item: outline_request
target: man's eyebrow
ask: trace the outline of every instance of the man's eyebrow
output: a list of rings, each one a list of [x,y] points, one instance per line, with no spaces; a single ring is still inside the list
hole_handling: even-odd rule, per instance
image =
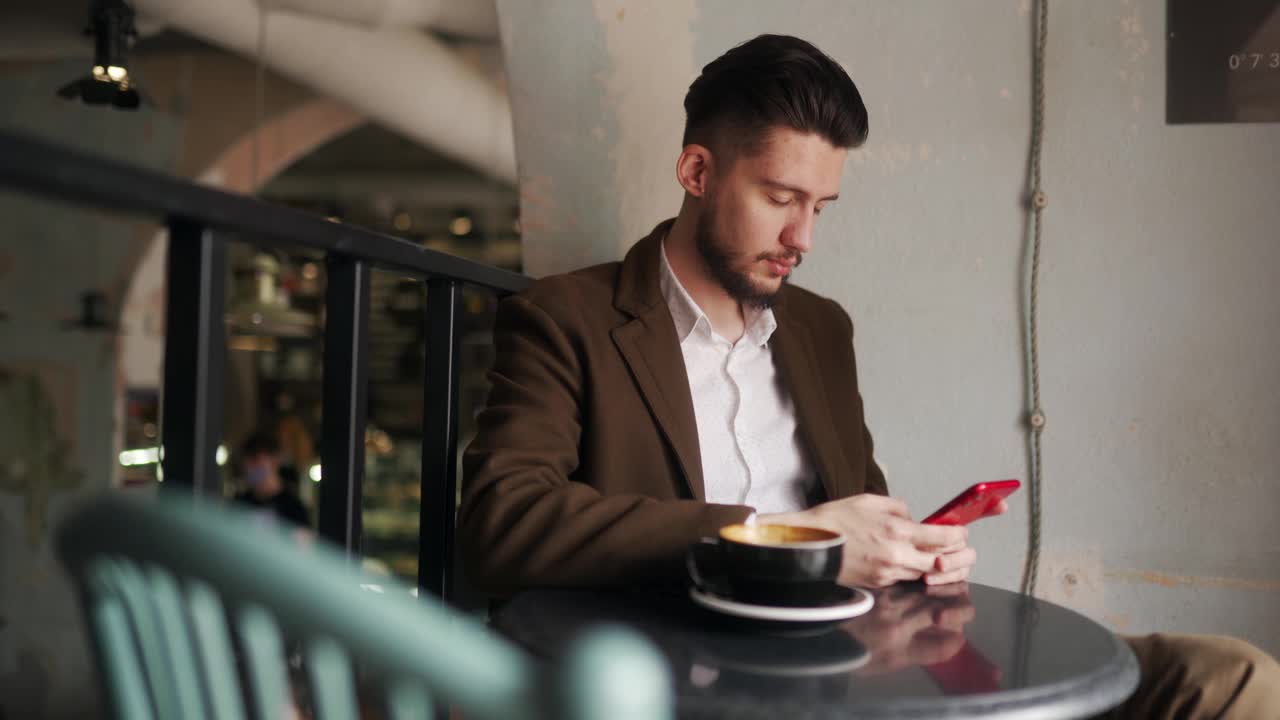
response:
[[[792,186],[781,182],[770,180],[764,180],[763,184],[772,188],[794,193],[806,197],[810,196],[808,192],[798,187]],[[820,201],[833,202],[839,199],[839,192],[827,197],[821,198]]]

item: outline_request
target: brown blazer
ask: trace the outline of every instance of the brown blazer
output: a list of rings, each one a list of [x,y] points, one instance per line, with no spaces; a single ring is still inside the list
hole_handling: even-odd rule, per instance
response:
[[[463,498],[457,522],[467,576],[480,588],[503,594],[534,586],[614,585],[679,579],[684,551],[695,540],[748,517],[751,507],[706,503],[693,403],[675,327],[659,285],[661,239],[672,221],[667,221],[629,250],[624,260],[545,278],[499,305],[494,334],[496,355],[488,404],[478,419],[478,432],[464,454]],[[787,285],[774,309],[778,326],[770,341],[780,372],[791,392],[800,428],[827,499],[885,490],[884,477],[875,463],[857,384],[850,318],[836,302]]]

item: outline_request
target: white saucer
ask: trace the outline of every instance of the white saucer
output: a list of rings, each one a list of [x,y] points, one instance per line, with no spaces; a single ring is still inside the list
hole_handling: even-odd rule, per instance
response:
[[[785,678],[800,678],[847,673],[862,667],[870,661],[872,655],[865,650],[861,653],[836,661],[798,666],[737,663],[730,661],[722,661],[720,666],[741,672]]]
[[[813,623],[836,622],[851,619],[866,613],[874,606],[874,599],[871,594],[859,588],[853,588],[853,596],[848,602],[814,607],[785,607],[758,605],[733,600],[692,587],[689,591],[691,599],[697,604],[709,610],[736,617],[753,620],[790,623]]]

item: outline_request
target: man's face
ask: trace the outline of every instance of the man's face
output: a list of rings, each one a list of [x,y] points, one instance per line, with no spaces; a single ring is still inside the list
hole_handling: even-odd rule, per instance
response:
[[[805,134],[786,128],[771,129],[760,149],[753,153],[739,153],[736,158],[716,167],[708,184],[695,234],[697,248],[713,278],[733,297],[746,306],[769,307],[794,267],[811,248],[815,219],[825,204],[836,199],[847,150],[835,147],[817,134]]]

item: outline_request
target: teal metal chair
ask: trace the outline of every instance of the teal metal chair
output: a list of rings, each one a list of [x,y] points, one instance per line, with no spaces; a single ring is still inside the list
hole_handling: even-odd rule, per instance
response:
[[[313,716],[321,720],[356,718],[363,712],[400,720],[430,718],[435,707],[451,706],[468,719],[659,720],[673,715],[672,685],[665,663],[654,648],[629,630],[606,626],[584,635],[557,666],[539,663],[477,621],[430,597],[411,598],[408,587],[364,574],[327,546],[309,542],[236,511],[182,497],[159,499],[126,497],[112,492],[82,507],[61,525],[57,543],[62,560],[76,578],[105,689],[115,717],[130,720],[261,720]],[[380,594],[361,588],[373,582],[385,588]]]

